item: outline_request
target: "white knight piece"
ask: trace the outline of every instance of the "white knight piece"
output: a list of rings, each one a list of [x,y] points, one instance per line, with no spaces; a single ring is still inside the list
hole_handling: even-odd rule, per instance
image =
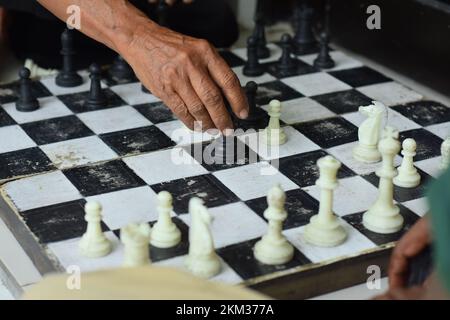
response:
[[[331,156],[326,156],[319,159],[317,163],[321,175],[315,184],[321,188],[321,195],[318,214],[312,217],[309,224],[305,228],[304,236],[306,241],[316,246],[327,247],[337,246],[345,241],[347,237],[347,233],[336,216],[333,211],[333,195],[334,189],[338,186],[337,175],[338,170],[341,166],[340,162]]]
[[[293,247],[287,240],[282,233],[282,226],[287,217],[287,213],[284,208],[286,196],[280,185],[276,185],[270,189],[267,197],[268,207],[264,212],[264,216],[269,222],[268,232],[255,244],[254,251],[255,258],[262,263],[270,265],[277,265],[289,262],[293,257],[294,252]]]
[[[353,150],[353,157],[357,160],[366,163],[374,163],[381,160],[381,155],[377,148],[378,144],[382,122],[382,118],[387,108],[381,103],[373,100],[372,105],[359,107],[359,112],[368,117],[359,127],[358,134],[358,145]]]
[[[187,269],[193,274],[199,277],[208,278],[215,276],[221,271],[221,263],[219,258],[216,254],[212,235],[210,228],[212,218],[207,209],[200,198],[193,197],[189,203],[189,212],[191,216],[191,220],[189,232],[189,252],[185,262]]]

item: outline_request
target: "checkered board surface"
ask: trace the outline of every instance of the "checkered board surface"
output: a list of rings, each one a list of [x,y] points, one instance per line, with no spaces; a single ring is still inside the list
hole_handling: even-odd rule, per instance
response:
[[[244,83],[252,79],[259,84],[257,102],[265,111],[271,99],[283,100],[282,120],[288,139],[276,156],[270,151],[256,148],[246,134],[235,137],[237,143],[245,147],[245,156],[236,164],[207,164],[193,154],[196,149],[204,149],[212,138],[209,134],[189,133],[182,125],[156,97],[143,93],[139,82],[119,83],[105,76],[103,85],[109,98],[109,105],[97,111],[85,111],[84,104],[90,84],[84,72],[85,83],[79,87],[68,89],[56,87],[52,77],[36,82],[33,88],[40,98],[41,108],[33,113],[20,113],[15,110],[17,83],[0,87],[0,175],[2,195],[58,268],[78,265],[84,271],[121,266],[123,255],[119,229],[130,222],[147,221],[152,224],[157,220],[156,194],[165,189],[174,196],[173,216],[183,235],[181,244],[171,249],[151,248],[151,258],[154,264],[183,268],[183,261],[188,251],[188,233],[191,216],[187,215],[189,198],[197,196],[204,200],[214,218],[212,230],[217,251],[223,262],[223,271],[214,279],[230,283],[253,282],[261,276],[276,277],[295,268],[301,271],[310,267],[316,268],[329,262],[347,259],[391,246],[428,209],[423,195],[426,182],[438,174],[441,142],[449,134],[450,108],[430,100],[338,51],[330,52],[336,63],[335,69],[320,73],[311,66],[316,53],[298,57],[298,75],[280,79],[270,68],[280,54],[280,47],[271,43],[272,58],[263,61],[268,71],[264,76],[249,79],[241,74],[246,54],[245,49],[220,52]],[[405,219],[404,229],[396,234],[384,235],[374,233],[362,227],[361,216],[376,199],[378,179],[374,173],[379,164],[365,165],[353,161],[351,151],[356,144],[358,126],[365,118],[357,112],[359,106],[369,104],[373,99],[388,105],[388,123],[399,129],[401,140],[410,137],[417,141],[418,147],[415,163],[422,177],[422,185],[412,189],[395,188],[395,198]],[[348,233],[347,242],[335,248],[317,248],[306,243],[302,231],[312,215],[318,212],[320,189],[314,184],[318,176],[316,161],[327,154],[331,154],[343,163],[339,173],[339,186],[335,192],[334,209]],[[279,183],[287,193],[286,209],[290,215],[284,225],[284,233],[295,248],[294,259],[286,265],[269,266],[258,263],[252,255],[253,244],[267,231],[267,222],[262,215],[266,207],[266,194],[275,183]],[[114,251],[108,256],[97,259],[87,259],[79,256],[77,246],[85,227],[83,205],[89,200],[98,200],[103,206],[103,228],[114,245]],[[270,169],[271,175],[260,174]],[[400,155],[394,160],[400,165]]]

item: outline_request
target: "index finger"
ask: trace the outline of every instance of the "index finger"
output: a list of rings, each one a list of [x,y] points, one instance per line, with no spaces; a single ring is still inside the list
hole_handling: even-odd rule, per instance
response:
[[[221,89],[229,103],[235,115],[242,119],[248,118],[249,108],[247,99],[238,78],[221,56],[215,51],[208,65],[209,72],[212,78]]]

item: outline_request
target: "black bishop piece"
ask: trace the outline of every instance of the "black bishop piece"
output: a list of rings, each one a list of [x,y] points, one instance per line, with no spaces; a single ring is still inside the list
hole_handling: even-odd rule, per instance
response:
[[[19,97],[16,103],[16,110],[23,112],[30,112],[39,109],[39,103],[32,90],[32,82],[30,78],[31,73],[29,69],[23,67],[19,72],[20,82],[19,93]]]
[[[62,69],[55,79],[56,84],[61,87],[75,87],[80,85],[84,82],[82,78],[76,71],[73,58],[75,54],[73,47],[73,31],[69,29],[65,29],[61,36],[61,46],[62,44],[61,54],[63,58],[63,62]]]

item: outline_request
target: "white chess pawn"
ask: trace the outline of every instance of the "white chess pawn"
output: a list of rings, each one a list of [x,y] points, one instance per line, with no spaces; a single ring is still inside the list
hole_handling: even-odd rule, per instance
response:
[[[449,137],[445,139],[441,145],[441,160],[440,169],[443,170],[447,169],[450,165],[450,137]]]
[[[264,213],[264,217],[269,221],[268,232],[254,245],[254,255],[257,260],[265,264],[274,265],[284,264],[292,260],[294,252],[293,247],[282,233],[282,226],[288,215],[284,208],[286,196],[279,184],[270,189],[267,197],[268,207]]]
[[[409,138],[404,140],[402,145],[403,149],[402,151],[403,159],[401,165],[397,169],[399,174],[393,179],[394,185],[405,188],[413,188],[419,185],[421,180],[421,177],[417,170],[414,166],[413,159],[416,154],[416,149],[417,145],[414,139]]]
[[[352,150],[353,157],[357,160],[366,163],[374,163],[380,161],[381,157],[380,153],[377,148],[382,121],[382,117],[385,113],[386,107],[381,102],[373,101],[372,105],[359,107],[359,112],[368,117],[359,127],[358,132],[358,145]]]
[[[101,257],[106,255],[110,253],[112,249],[112,245],[110,241],[104,234],[101,229],[101,225],[102,217],[101,212],[102,208],[99,202],[87,202],[85,206],[85,217],[84,217],[87,222],[87,230],[83,235],[79,243],[79,248],[80,254],[86,257],[93,258]]]
[[[269,105],[269,109],[268,113],[270,117],[269,123],[267,128],[263,132],[263,138],[268,145],[281,145],[287,142],[287,137],[284,131],[280,126],[281,106],[281,102],[277,100],[272,100]]]
[[[321,175],[315,184],[321,188],[321,196],[318,214],[313,216],[310,220],[310,222],[305,228],[304,236],[306,241],[314,245],[324,247],[329,247],[336,246],[344,242],[347,237],[347,233],[336,216],[333,212],[333,195],[334,189],[338,186],[337,175],[338,170],[341,166],[340,162],[331,156],[328,155],[319,159],[317,163]]]
[[[189,232],[189,252],[185,262],[186,268],[193,274],[198,277],[207,278],[213,277],[219,273],[221,269],[221,262],[215,251],[213,239],[210,226],[212,219],[207,209],[204,205],[201,199],[194,197],[189,201],[189,212],[191,215],[191,222]]]
[[[378,196],[376,201],[367,212],[364,213],[363,218],[363,225],[369,230],[378,233],[385,234],[394,233],[398,231],[402,228],[404,219],[400,214],[400,208],[394,204],[393,195],[393,179],[397,174],[394,164],[394,158],[400,150],[400,144],[398,140],[399,132],[391,127],[386,127],[383,139],[379,142],[379,147],[382,157],[382,165],[376,172],[377,176],[380,177]]]
[[[133,267],[137,266],[146,265],[151,262],[150,257],[150,251],[149,244],[151,229],[148,223],[142,223],[140,224],[130,224],[122,228],[121,229],[120,237],[122,242],[124,245],[124,257],[123,266],[128,267]]]
[[[159,216],[157,223],[153,226],[150,243],[155,247],[160,248],[168,248],[176,246],[181,240],[181,233],[176,224],[172,221],[171,214],[173,208],[172,203],[172,197],[170,193],[166,191],[163,191],[158,194],[158,205],[157,209]]]

